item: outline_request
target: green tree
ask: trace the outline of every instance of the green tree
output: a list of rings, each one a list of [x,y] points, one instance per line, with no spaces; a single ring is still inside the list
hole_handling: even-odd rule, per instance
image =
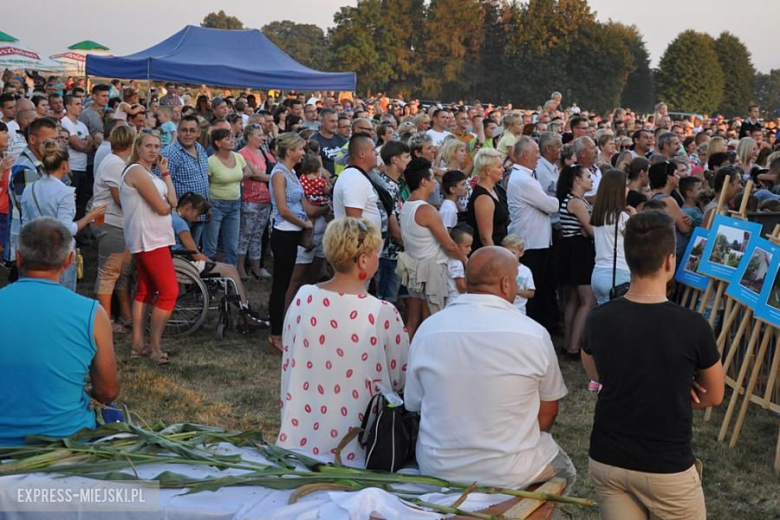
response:
[[[764,116],[774,118],[775,110],[780,109],[780,69],[773,69],[768,74],[760,73],[757,74],[754,86],[754,94],[753,99],[759,104],[761,111]]]
[[[353,71],[357,74],[357,86],[358,90],[371,92],[385,88],[392,73],[391,64],[386,62],[378,51],[376,40],[378,29],[382,22],[381,0],[359,0],[355,7],[348,6],[342,7],[334,16],[335,26],[329,30],[329,39],[331,43],[332,70]]]
[[[733,117],[737,115],[744,115],[753,97],[756,72],[751,60],[751,54],[746,46],[739,38],[728,32],[722,32],[715,42],[714,46],[724,77],[723,97],[719,109],[726,117]]]
[[[724,75],[714,48],[714,42],[711,36],[690,30],[681,33],[669,45],[661,58],[656,76],[656,87],[659,99],[667,104],[672,111],[711,113],[719,107],[723,97]]]
[[[483,101],[499,103],[505,98],[505,94],[507,77],[513,73],[505,65],[505,48],[507,43],[508,21],[510,17],[510,7],[505,0],[482,0],[483,10],[482,28],[483,28],[482,46],[477,56],[477,69],[476,82],[474,96]]]
[[[633,57],[633,69],[629,74],[623,89],[621,96],[620,106],[630,108],[636,111],[645,112],[652,112],[655,104],[655,88],[653,75],[650,66],[650,57],[642,36],[636,27],[637,26],[623,26],[625,31],[625,42]]]
[[[390,65],[389,79],[385,88],[391,96],[402,95],[408,96],[415,92],[419,92],[422,76],[424,71],[419,62],[423,39],[426,35],[425,0],[381,0],[382,23],[378,27],[376,42],[378,54]]]
[[[432,0],[428,10],[426,29],[427,37],[423,40],[422,49],[423,54],[421,64],[425,72],[422,78],[421,86],[424,93],[435,98],[456,99],[473,94],[476,83],[477,63],[476,57],[480,50],[483,33],[481,25],[483,20],[482,6],[479,0]]]
[[[329,66],[331,61],[328,43],[325,34],[321,28],[313,24],[300,24],[287,20],[270,22],[261,29],[265,36],[281,49],[301,64],[314,69],[323,70]]]
[[[235,30],[240,30],[244,29],[244,24],[236,17],[227,15],[223,10],[221,10],[217,13],[211,12],[204,17],[201,27],[208,28]]]

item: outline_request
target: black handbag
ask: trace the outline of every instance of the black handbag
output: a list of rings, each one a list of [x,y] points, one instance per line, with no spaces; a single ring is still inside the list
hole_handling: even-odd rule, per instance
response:
[[[612,286],[609,293],[609,299],[612,300],[622,297],[627,293],[630,287],[630,282],[626,282],[616,286],[616,265],[617,253],[618,231],[618,226],[620,218],[620,214],[616,215],[615,230],[615,236],[613,254]]]
[[[407,411],[404,406],[391,406],[380,392],[372,398],[366,409],[358,438],[359,445],[366,450],[365,465],[366,469],[394,472],[409,462],[415,460],[415,447],[419,426],[419,414]],[[368,424],[373,415],[374,421]],[[375,406],[377,412],[371,413]]]

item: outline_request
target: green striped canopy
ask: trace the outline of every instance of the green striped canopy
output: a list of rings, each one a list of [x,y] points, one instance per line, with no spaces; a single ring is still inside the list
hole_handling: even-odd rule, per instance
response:
[[[4,32],[0,31],[0,42],[17,42],[20,41],[16,38]]]
[[[85,40],[74,44],[68,47],[68,49],[73,50],[102,50],[107,51],[111,49],[103,45],[98,43],[91,40]]]

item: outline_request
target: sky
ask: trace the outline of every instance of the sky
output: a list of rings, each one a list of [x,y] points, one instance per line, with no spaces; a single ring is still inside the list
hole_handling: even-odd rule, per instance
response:
[[[115,55],[129,54],[151,46],[189,24],[198,25],[209,12],[223,9],[227,14],[238,17],[249,28],[259,28],[272,21],[288,19],[300,23],[314,23],[325,29],[333,25],[333,16],[342,5],[356,6],[356,0],[191,0],[141,0],[121,1],[70,0],[64,1],[42,0],[25,0],[22,4],[27,14],[0,18],[0,30],[19,38],[23,43],[45,55],[59,53],[75,42],[89,38],[110,47]],[[726,29],[739,37],[752,53],[754,67],[763,73],[780,66],[780,58],[774,48],[775,27],[780,17],[780,0],[619,0],[590,0],[589,4],[600,21],[612,20],[638,27],[643,35],[651,56],[651,66],[656,66],[667,45],[683,30],[692,29],[716,36]]]

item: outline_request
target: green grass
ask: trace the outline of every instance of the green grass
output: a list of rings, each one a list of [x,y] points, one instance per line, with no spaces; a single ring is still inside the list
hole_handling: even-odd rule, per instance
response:
[[[129,359],[129,337],[118,336],[115,346],[123,383],[119,401],[151,422],[159,418],[168,423],[187,421],[215,425],[227,429],[262,429],[270,441],[274,441],[279,425],[280,358],[267,348],[267,331],[244,335],[231,332],[221,341],[216,337],[213,320],[207,321],[199,332],[181,340],[164,340],[163,348],[171,354],[171,364],[157,367],[146,359]],[[772,468],[780,421],[765,411],[751,405],[739,442],[733,450],[716,440],[730,395],[727,391],[725,403],[715,410],[711,422],[704,422],[704,411],[694,413],[694,453],[704,464],[703,485],[710,519],[780,519],[780,479]],[[596,396],[586,390],[588,381],[580,364],[561,360],[561,368],[570,393],[562,400],[553,433],[556,440],[569,454],[579,473],[573,496],[596,498],[587,478],[587,454]],[[271,281],[252,281],[246,284],[254,307],[265,311]],[[567,507],[577,519],[597,519],[599,512]],[[87,250],[87,280],[94,280],[94,254]],[[83,294],[91,294],[90,284],[82,283],[79,288]]]

